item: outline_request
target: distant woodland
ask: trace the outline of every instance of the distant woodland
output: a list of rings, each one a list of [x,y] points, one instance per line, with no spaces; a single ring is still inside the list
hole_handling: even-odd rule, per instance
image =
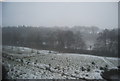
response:
[[[75,26],[71,28],[69,27],[40,27],[24,26],[25,25],[16,27],[15,26],[11,27],[2,27],[2,43],[3,45],[20,46],[28,47],[33,48],[47,50],[53,50],[61,52],[77,53],[98,55],[103,56],[118,57],[118,39],[120,36],[120,35],[118,32],[119,29],[115,28],[116,29],[101,29],[97,27],[93,26],[91,27],[79,26]]]

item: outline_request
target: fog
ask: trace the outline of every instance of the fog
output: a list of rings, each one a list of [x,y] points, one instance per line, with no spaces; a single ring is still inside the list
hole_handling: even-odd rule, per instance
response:
[[[96,26],[102,28],[117,28],[118,26],[118,3],[116,2],[76,2],[78,3],[74,2],[3,2],[2,5],[2,13],[3,13],[2,17],[3,17],[2,21],[3,21],[2,25],[5,26],[16,26],[21,25],[38,26],[44,26],[48,27],[59,26],[66,26],[70,27],[75,26]]]
[[[120,40],[117,39],[120,38],[120,29],[116,27],[118,27],[118,3],[112,2],[84,2],[79,3],[73,2],[58,2],[60,3],[52,2],[24,2],[3,2],[2,4],[0,3],[1,12],[0,13],[0,17],[3,25],[1,34],[2,36],[2,69],[2,79],[32,79],[62,79],[65,81],[72,79],[77,79],[86,81],[95,79],[101,81],[115,81],[112,79],[118,79],[117,75],[119,75],[120,68],[120,64],[117,62],[120,60],[120,56],[118,54],[118,47]]]

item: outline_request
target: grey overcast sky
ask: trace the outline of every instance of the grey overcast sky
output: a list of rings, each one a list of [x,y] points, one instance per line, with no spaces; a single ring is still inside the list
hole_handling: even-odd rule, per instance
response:
[[[16,26],[21,25],[38,26],[49,26],[47,27],[56,26],[70,26],[68,27],[77,26],[97,26],[101,28],[114,28],[118,27],[118,3],[116,2],[3,2],[2,5],[2,18],[3,16],[2,22],[3,20],[2,25],[5,26]]]

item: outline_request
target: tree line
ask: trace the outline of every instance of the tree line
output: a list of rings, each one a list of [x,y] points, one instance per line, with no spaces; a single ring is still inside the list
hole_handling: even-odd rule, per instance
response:
[[[82,39],[81,33],[79,32],[73,33],[72,31],[68,30],[62,30],[58,29],[54,30],[53,28],[46,28],[30,27],[4,27],[3,30],[3,45],[10,45],[25,46],[31,46],[35,47],[33,46],[44,48],[63,48],[68,49],[66,48],[79,49],[85,49],[85,44],[83,40]]]
[[[72,28],[67,28],[69,29],[63,28],[57,28],[39,27],[30,27],[22,26],[20,27],[3,27],[2,30],[2,40],[3,45],[6,45],[21,46],[35,48],[42,49],[55,50],[63,52],[83,53],[86,53],[107,56],[117,56],[118,54],[118,29],[105,29],[98,33],[96,27],[92,27],[92,31],[91,29],[90,34],[88,33],[87,35],[85,31],[83,32],[79,30],[83,30],[83,28],[76,27]],[[89,36],[90,38],[93,37],[92,39],[96,39],[93,46],[91,47],[94,47],[90,50],[86,49],[88,48],[87,45],[86,40],[84,39],[85,35],[87,39]],[[95,38],[95,35],[97,35],[97,38]],[[91,34],[91,30],[92,32],[94,34]],[[86,27],[85,30],[87,29]],[[89,39],[88,40],[89,42]]]
[[[120,35],[120,31],[119,33],[120,29],[115,29],[107,30],[109,29],[104,29],[103,31],[98,34],[99,35],[97,39],[96,40],[95,47],[94,45],[94,50],[95,50],[100,53],[106,54],[108,56],[115,56],[119,57],[118,53],[119,49],[118,51],[119,48],[118,48],[120,40],[119,39]]]

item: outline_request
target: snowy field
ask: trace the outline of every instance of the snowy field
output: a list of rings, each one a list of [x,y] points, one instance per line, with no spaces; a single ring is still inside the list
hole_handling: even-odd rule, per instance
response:
[[[23,47],[4,46],[3,47],[3,56],[2,61],[3,59],[3,64],[5,67],[7,71],[7,78],[12,79],[103,79],[101,76],[101,72],[103,72],[105,68],[106,69],[110,69],[114,68],[117,69],[118,64],[118,60],[120,60],[120,59],[116,58],[108,57],[104,57],[89,55],[80,54],[64,53],[59,53],[54,51],[44,50],[40,50],[32,49],[24,47]]]

